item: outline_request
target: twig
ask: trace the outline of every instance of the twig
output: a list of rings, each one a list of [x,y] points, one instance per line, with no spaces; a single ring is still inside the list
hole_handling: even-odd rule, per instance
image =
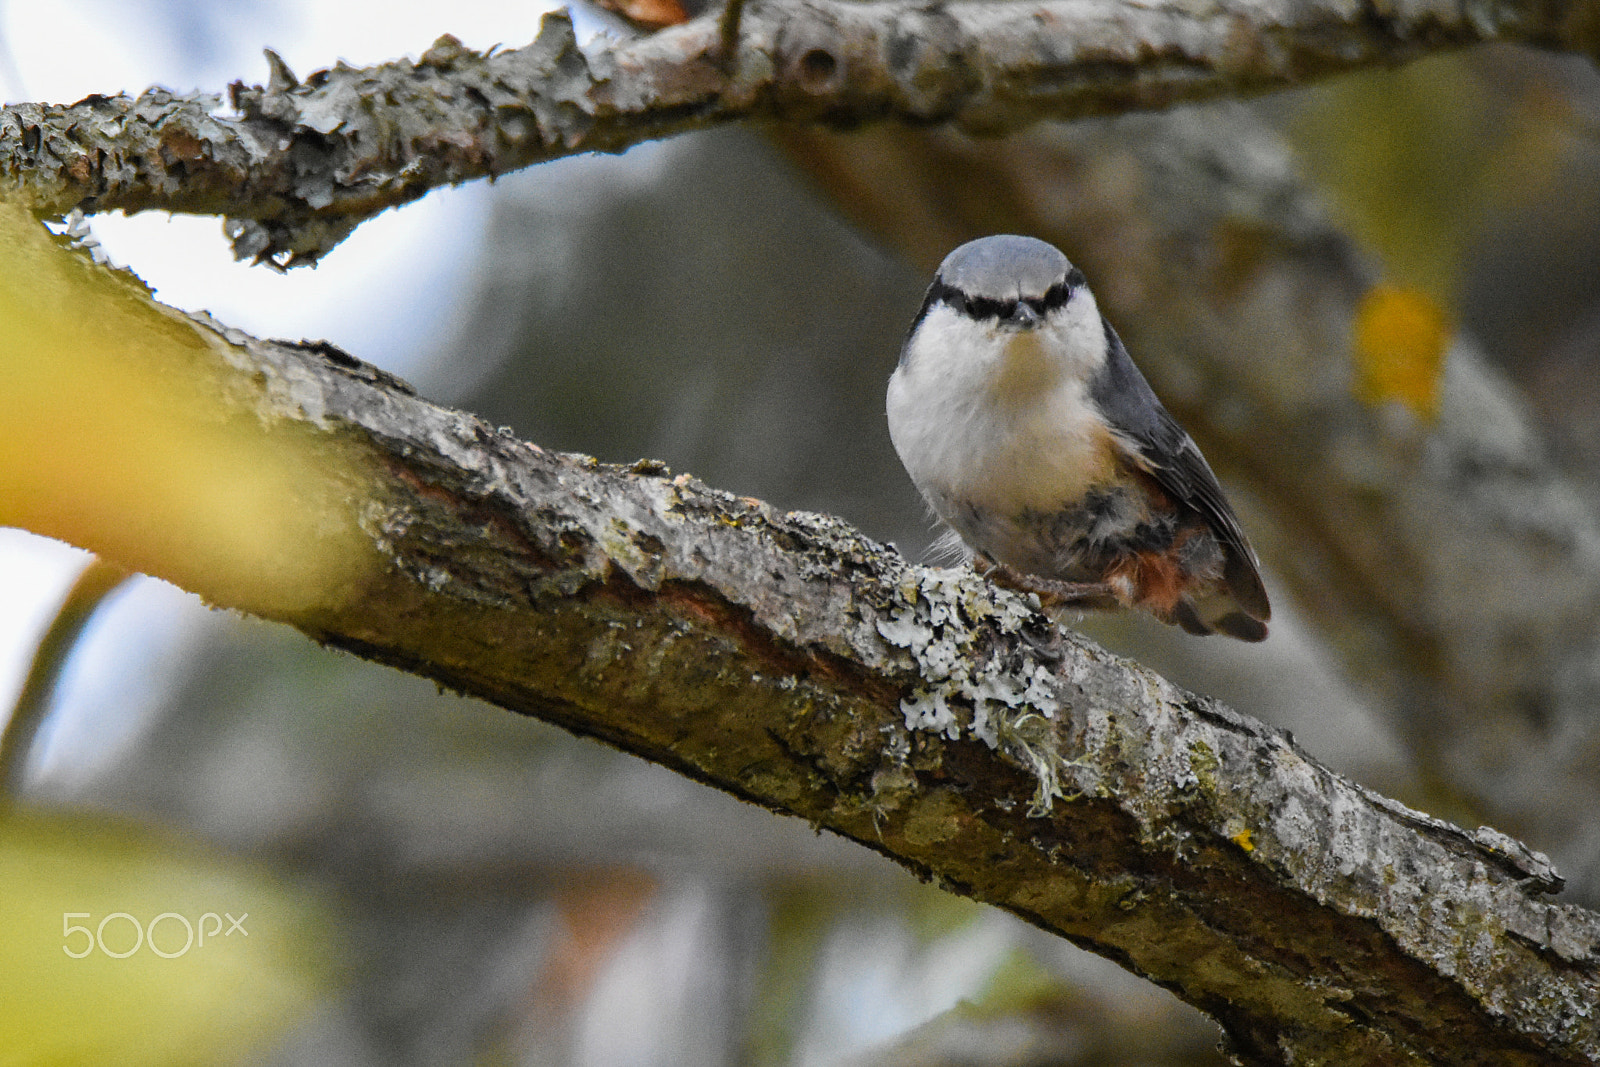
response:
[[[84,569],[68,592],[61,606],[39,642],[15,707],[0,737],[0,803],[19,794],[27,761],[54,694],[61,672],[85,627],[99,606],[130,576],[128,571],[97,556]]]
[[[724,71],[731,76],[737,69],[740,24],[746,0],[726,0],[718,22],[721,55]]]

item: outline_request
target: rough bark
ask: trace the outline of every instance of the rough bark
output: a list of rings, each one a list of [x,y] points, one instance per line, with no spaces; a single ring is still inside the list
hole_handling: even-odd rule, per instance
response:
[[[402,385],[327,347],[262,342],[197,321],[191,327],[215,359],[199,367],[223,419],[324,455],[326,484],[306,492],[312,528],[343,545],[353,529],[363,544],[348,579],[314,601],[290,604],[230,579],[211,589],[173,538],[142,552],[121,543],[121,565],[176,576],[209,600],[291,623],[315,638],[616,745],[746,799],[847,836],[952,889],[1003,908],[1149,977],[1217,1018],[1242,1062],[1552,1064],[1600,1059],[1600,917],[1548,897],[1560,880],[1541,857],[1489,829],[1469,834],[1376,795],[1320,767],[1284,736],[1108,654],[969,574],[916,567],[837,520],[723,494],[648,461],[624,469],[542,450],[415,396]],[[174,371],[195,377],[194,349],[185,346]]]
[[[479,54],[444,36],[419,59],[359,69],[339,65],[301,82],[269,51],[270,80],[265,87],[231,86],[229,114],[218,97],[149,90],[137,97],[93,95],[71,106],[22,104],[0,110],[0,174],[13,195],[43,214],[156,208],[227,216],[237,255],[283,265],[315,262],[365,219],[441,185],[494,175],[575,152],[619,151],[648,139],[745,118],[799,120],[851,127],[884,120],[948,124],[970,132],[999,132],[1044,118],[1072,118],[1266,90],[1362,67],[1400,62],[1434,50],[1499,39],[1591,53],[1600,52],[1600,6],[1593,0],[1487,0],[1467,5],[1425,0],[1370,5],[1319,0],[1273,5],[1245,0],[1208,7],[1074,0],[924,4],[789,0],[745,4],[736,23],[713,14],[644,38],[579,47],[566,14],[549,15],[537,40],[523,48]]]

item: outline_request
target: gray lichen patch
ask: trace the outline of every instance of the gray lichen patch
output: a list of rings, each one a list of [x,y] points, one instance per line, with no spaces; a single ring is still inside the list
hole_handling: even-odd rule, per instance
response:
[[[1027,655],[1021,665],[989,648],[993,632],[1016,637],[1040,618],[1013,595],[996,596],[988,584],[968,569],[909,568],[901,586],[902,602],[876,624],[878,632],[888,643],[909,653],[922,680],[899,705],[908,731],[921,731],[957,740],[964,736],[975,738],[1026,769],[1038,784],[1028,813],[1037,817],[1048,813],[1055,799],[1067,797],[1061,781],[1069,761],[1059,752],[1060,734],[1053,724],[1060,706],[1059,680],[1048,667]]]

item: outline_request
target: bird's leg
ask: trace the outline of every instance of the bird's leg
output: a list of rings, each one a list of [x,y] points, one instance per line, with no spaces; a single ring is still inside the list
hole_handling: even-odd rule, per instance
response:
[[[1038,596],[1042,607],[1048,608],[1077,604],[1102,605],[1108,600],[1116,602],[1116,594],[1107,582],[1070,582],[1046,578],[1021,572],[1005,564],[996,562],[982,552],[976,552],[973,558],[974,569],[982,576],[997,585],[1021,592],[1032,593]]]

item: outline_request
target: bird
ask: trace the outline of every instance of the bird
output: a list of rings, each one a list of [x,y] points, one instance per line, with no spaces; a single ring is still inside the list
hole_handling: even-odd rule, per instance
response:
[[[1192,438],[1163,406],[1098,306],[1082,272],[1052,243],[1023,235],[993,235],[961,244],[943,260],[911,325],[888,386],[886,408],[891,440],[909,476],[934,513],[971,554],[973,566],[993,583],[1040,596],[1041,606],[1140,610],[1197,636],[1218,633],[1251,643],[1266,639],[1271,610],[1257,557],[1209,464]]]

